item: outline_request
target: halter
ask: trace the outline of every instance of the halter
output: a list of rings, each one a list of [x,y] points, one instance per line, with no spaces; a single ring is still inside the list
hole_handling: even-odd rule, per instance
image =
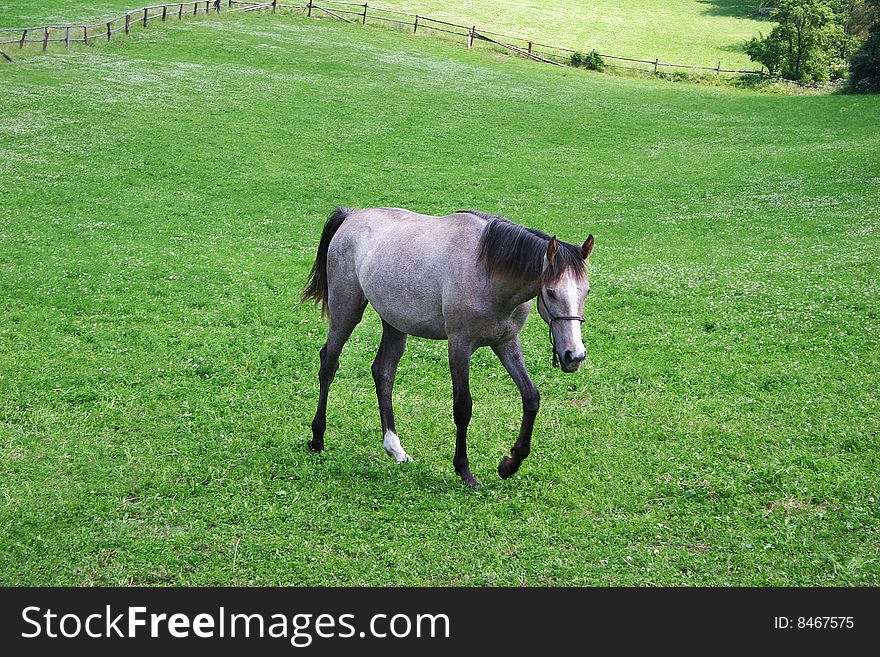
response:
[[[548,323],[548,331],[552,354],[552,363],[553,367],[559,367],[559,363],[557,351],[555,347],[555,341],[552,330],[553,322],[558,321],[577,321],[582,324],[586,319],[582,316],[554,316],[549,307],[544,296],[544,289],[542,286],[538,297],[539,303],[543,301],[546,313],[550,319]]]

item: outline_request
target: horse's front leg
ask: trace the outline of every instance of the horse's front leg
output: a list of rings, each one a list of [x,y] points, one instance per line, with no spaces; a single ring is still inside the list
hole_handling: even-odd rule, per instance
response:
[[[492,347],[494,351],[514,381],[522,396],[523,414],[519,436],[511,451],[511,455],[503,457],[497,470],[501,478],[507,478],[514,474],[519,468],[522,462],[530,454],[530,445],[535,419],[540,405],[540,394],[531,379],[526,368],[520,341],[518,336],[511,340]]]
[[[456,426],[456,443],[453,463],[456,471],[465,483],[475,489],[479,488],[480,484],[472,474],[469,465],[466,442],[468,426],[472,415],[472,399],[469,387],[469,371],[471,359],[474,349],[473,345],[465,338],[450,336],[448,341],[449,359],[453,388],[454,412],[454,419]]]

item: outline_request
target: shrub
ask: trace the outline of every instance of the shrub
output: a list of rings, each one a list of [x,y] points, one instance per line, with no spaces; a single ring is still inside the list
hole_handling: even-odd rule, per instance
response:
[[[592,50],[584,59],[584,66],[589,69],[596,70],[602,70],[605,64],[603,59],[599,53],[595,50]]]
[[[570,59],[571,66],[578,67],[582,67],[593,70],[601,70],[604,66],[604,61],[601,56],[596,50],[592,50],[589,54],[584,54],[578,51],[571,54]]]

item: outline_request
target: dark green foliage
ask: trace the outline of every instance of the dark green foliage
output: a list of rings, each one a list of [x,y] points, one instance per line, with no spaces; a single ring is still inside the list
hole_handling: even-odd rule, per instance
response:
[[[852,88],[857,91],[880,91],[880,23],[873,26],[865,43],[853,56],[850,61],[852,76]]]
[[[839,19],[845,34],[854,38],[859,42],[863,41],[867,36],[872,24],[876,21],[880,12],[880,3],[876,0],[832,0],[831,5]]]
[[[850,60],[850,67],[852,75],[851,84],[852,89],[859,92],[880,91],[880,0],[871,0],[870,7],[873,11],[872,17],[873,21],[868,29],[868,36],[864,43],[853,55]]]
[[[602,70],[604,67],[604,61],[600,54],[596,50],[592,50],[590,53],[584,54],[579,51],[571,54],[570,59],[571,66],[578,67],[582,67],[593,70]]]
[[[584,67],[594,70],[601,70],[604,66],[604,61],[600,54],[596,50],[592,50],[586,57],[584,61]]]

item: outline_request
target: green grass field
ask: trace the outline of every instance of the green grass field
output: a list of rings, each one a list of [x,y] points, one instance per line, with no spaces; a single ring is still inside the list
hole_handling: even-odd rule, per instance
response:
[[[714,66],[720,60],[724,68],[756,68],[743,51],[744,44],[761,30],[769,32],[768,23],[754,18],[753,14],[761,0],[665,0],[661,3],[645,0],[594,0],[588,3],[577,0],[531,0],[520,4],[496,0],[463,0],[452,5],[441,0],[384,0],[380,5],[447,20],[461,20],[499,32],[541,40],[548,44],[587,51],[594,49],[607,54],[685,64]]]
[[[812,585],[880,585],[878,247],[880,215],[880,98],[835,95],[791,97],[574,72],[390,31],[292,17],[246,16],[193,20],[68,53],[26,57],[0,69],[0,577],[1,584]],[[550,368],[545,324],[534,314],[523,333],[527,362],[543,396],[531,456],[516,477],[502,482],[494,472],[516,435],[521,404],[513,385],[488,349],[474,356],[470,458],[482,490],[467,491],[452,469],[454,426],[444,343],[413,339],[401,364],[395,391],[398,430],[415,462],[398,466],[384,454],[369,366],[379,341],[380,323],[371,310],[347,346],[331,396],[326,453],[304,451],[317,392],[317,353],[327,329],[315,309],[296,305],[325,218],[334,205],[401,206],[432,214],[477,207],[573,240],[597,236],[584,336],[591,358],[575,376]]]
[[[753,12],[760,4],[759,0],[665,0],[661,3],[644,0],[595,0],[587,5],[576,0],[532,0],[518,4],[496,0],[465,0],[454,5],[438,0],[377,0],[377,6],[468,24],[474,23],[484,28],[543,41],[552,45],[587,50],[596,49],[610,54],[685,64],[713,66],[720,61],[723,68],[755,68],[742,51],[744,44],[761,30],[769,32],[768,23],[754,19]],[[76,0],[53,0],[50,4],[39,0],[0,0],[0,27],[23,27],[50,22],[66,23],[71,21],[107,19],[146,3],[129,0],[98,0],[85,4]],[[285,4],[300,4],[288,0]]]

